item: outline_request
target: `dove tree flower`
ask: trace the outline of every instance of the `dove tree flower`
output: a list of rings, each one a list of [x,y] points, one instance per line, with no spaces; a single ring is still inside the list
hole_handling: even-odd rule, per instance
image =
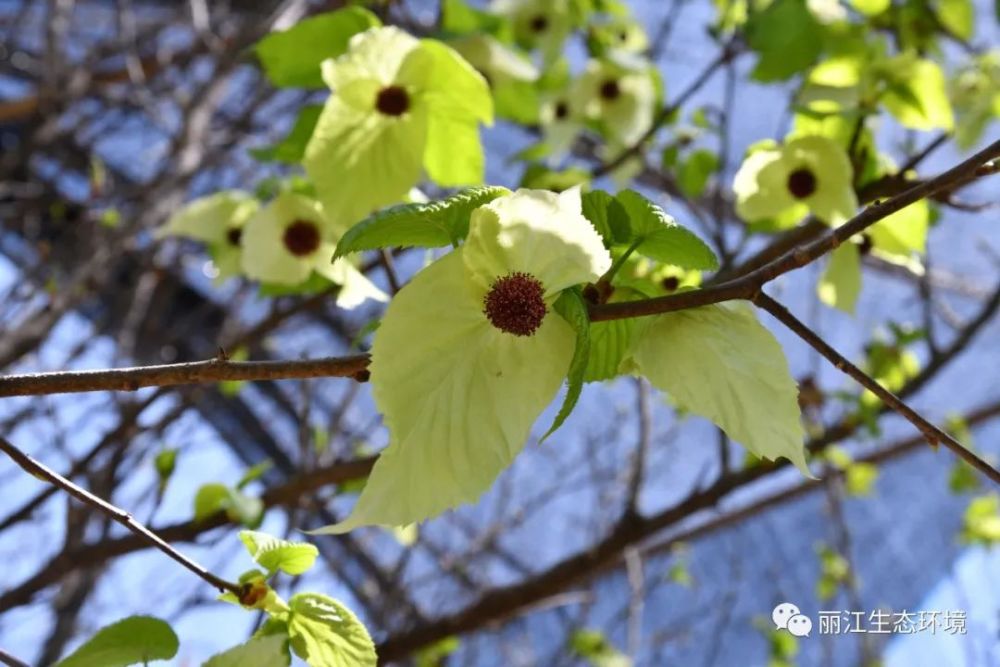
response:
[[[343,257],[330,263],[340,231],[325,214],[319,202],[299,194],[287,192],[281,194],[246,221],[242,236],[242,269],[247,276],[264,282],[285,285],[298,285],[307,280],[314,271],[341,286],[336,303],[345,308],[355,307],[368,298],[386,302],[387,296]]]
[[[752,152],[743,163],[735,177],[734,188],[737,212],[741,217],[750,222],[779,217],[783,219],[797,220],[809,213],[831,225],[839,225],[855,214],[858,203],[852,184],[853,170],[846,153],[835,141],[821,136],[803,136],[789,141],[782,146],[762,147]]]
[[[491,7],[495,12],[510,19],[513,29],[514,35],[520,45],[529,49],[539,49],[546,63],[554,61],[561,53],[564,43],[574,29],[574,15],[569,0],[549,0],[545,2],[534,0],[496,0]]]
[[[484,160],[477,123],[492,124],[493,108],[487,83],[477,71],[451,48],[435,40],[416,38],[394,27],[379,27],[352,36],[347,53],[322,63],[323,79],[333,92],[323,108],[305,152],[304,165],[330,217],[349,225],[379,208],[398,201],[419,181],[423,170],[439,185],[452,186],[482,183]]]
[[[567,374],[574,348],[574,330],[552,306],[565,289],[598,279],[611,265],[611,258],[598,233],[582,214],[580,192],[576,188],[559,195],[544,191],[521,190],[480,207],[472,213],[465,243],[418,273],[391,301],[374,339],[370,369],[372,394],[389,430],[390,443],[377,462],[349,519],[322,531],[338,533],[367,524],[404,525],[436,515],[449,508],[476,500],[522,449],[534,422],[554,397]]]
[[[574,96],[585,117],[597,123],[611,142],[619,146],[629,146],[639,140],[652,126],[657,93],[652,71],[646,66],[620,59],[590,60],[581,76],[574,84]]]
[[[157,233],[157,237],[178,236],[190,238],[205,244],[218,272],[217,279],[222,280],[240,273],[242,251],[241,244],[244,225],[259,209],[259,203],[251,194],[238,190],[226,190],[194,200],[176,212]]]

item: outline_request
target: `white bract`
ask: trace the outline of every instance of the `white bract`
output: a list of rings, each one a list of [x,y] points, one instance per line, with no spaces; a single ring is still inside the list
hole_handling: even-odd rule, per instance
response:
[[[240,273],[241,259],[241,243],[244,224],[259,210],[259,203],[251,194],[238,190],[228,190],[194,200],[175,213],[157,232],[157,237],[181,236],[204,242],[218,271],[217,278],[221,280]]]
[[[387,296],[346,260],[342,258],[330,263],[340,231],[326,215],[319,202],[298,194],[285,192],[279,195],[248,220],[243,231],[242,269],[247,276],[268,283],[293,286],[305,282],[314,271],[341,286],[336,303],[345,308],[355,307],[366,299],[387,300]]]
[[[419,181],[423,168],[439,185],[452,186],[482,183],[484,160],[477,123],[492,124],[493,110],[489,89],[483,77],[452,49],[432,39],[419,40],[394,27],[373,28],[352,37],[348,53],[322,63],[323,78],[332,91],[305,151],[304,166],[314,182],[329,216],[350,225],[379,208],[399,201]]]
[[[855,214],[858,204],[852,185],[853,169],[845,151],[832,140],[821,136],[806,136],[789,140],[783,147],[762,148],[750,153],[736,174],[733,188],[737,199],[736,206],[739,215],[750,222],[781,216],[790,215],[801,217],[810,212],[828,224],[836,226],[844,222]]]
[[[574,189],[561,194],[523,189],[474,210],[466,243],[424,269],[392,299],[373,341],[371,369],[372,394],[389,430],[390,443],[380,457],[349,519],[320,531],[338,533],[369,524],[401,526],[425,519],[461,504],[475,501],[522,449],[538,416],[555,396],[567,373],[574,347],[574,331],[552,307],[563,289],[595,280],[609,268],[612,260],[599,235],[581,214],[580,192]]]

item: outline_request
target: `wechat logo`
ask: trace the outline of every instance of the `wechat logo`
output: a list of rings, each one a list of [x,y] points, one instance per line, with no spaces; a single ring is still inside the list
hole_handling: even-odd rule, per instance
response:
[[[812,629],[812,622],[810,618],[802,614],[797,606],[793,604],[785,602],[776,606],[772,612],[772,619],[778,629],[785,629],[791,634],[797,637],[808,637]]]

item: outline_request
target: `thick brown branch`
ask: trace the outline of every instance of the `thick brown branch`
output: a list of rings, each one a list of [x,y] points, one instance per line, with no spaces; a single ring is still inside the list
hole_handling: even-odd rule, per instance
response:
[[[144,387],[165,386],[226,381],[253,381],[326,377],[350,377],[360,381],[367,380],[368,355],[356,355],[308,360],[235,362],[222,359],[185,363],[93,371],[73,371],[0,376],[0,397],[39,395],[111,390],[134,391]]]

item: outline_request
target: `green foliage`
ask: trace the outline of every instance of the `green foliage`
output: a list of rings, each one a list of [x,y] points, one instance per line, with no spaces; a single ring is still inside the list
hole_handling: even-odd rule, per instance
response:
[[[117,622],[102,629],[70,655],[59,662],[57,667],[126,667],[130,665],[144,665],[150,662],[172,659],[176,654],[179,646],[178,639],[169,624],[156,618],[145,616],[133,616]]]
[[[1000,542],[1000,496],[994,493],[974,498],[970,503],[965,512],[962,531],[960,537],[963,542],[991,546]]]
[[[565,290],[554,304],[553,309],[572,326],[576,335],[576,341],[572,358],[567,376],[567,391],[562,405],[552,425],[542,438],[544,440],[555,432],[572,412],[581,394],[590,357],[590,322],[586,303],[579,288]]]
[[[818,599],[825,602],[829,601],[835,596],[838,589],[849,584],[852,576],[849,562],[843,555],[825,545],[820,545],[817,550],[820,563],[820,576],[816,585],[816,594]]]
[[[304,660],[312,667],[375,667],[377,660],[374,645],[367,631],[350,610],[329,596],[313,593],[299,593],[289,600],[290,613],[287,622],[291,646],[296,655]]]
[[[686,196],[696,198],[702,195],[710,178],[719,168],[719,159],[715,152],[707,149],[697,149],[689,154],[681,164],[677,174],[678,184]]]
[[[260,532],[245,530],[240,532],[240,537],[254,561],[263,567],[270,573],[281,571],[291,575],[299,575],[311,569],[318,555],[318,550],[313,544],[289,542]]]
[[[582,659],[592,667],[628,667],[632,664],[630,659],[616,648],[599,630],[589,629],[582,629],[574,632],[569,639],[569,649],[572,654]]]
[[[710,248],[695,234],[679,224],[660,207],[633,190],[623,190],[615,197],[628,214],[630,225],[630,243],[635,245],[636,252],[657,261],[685,268],[707,270],[718,269],[718,260]]]
[[[273,85],[281,87],[319,87],[324,84],[320,72],[320,65],[325,59],[338,57],[347,50],[351,37],[370,28],[380,25],[378,18],[366,9],[354,6],[304,19],[287,30],[272,33],[261,40],[255,47],[256,54]]]
[[[229,520],[251,528],[259,526],[263,518],[264,507],[260,499],[245,494],[236,488],[232,488],[220,483],[209,483],[200,487],[195,496],[194,503],[194,521],[204,521],[220,512],[224,512]]]
[[[179,450],[172,448],[164,448],[157,453],[154,459],[154,466],[157,474],[159,493],[163,493],[176,468],[176,461]]]
[[[218,654],[208,660],[202,667],[287,667],[290,663],[287,637],[279,634],[256,637],[245,643]]]
[[[456,244],[467,236],[470,216],[474,209],[510,192],[506,188],[490,186],[468,188],[439,202],[405,204],[392,207],[374,214],[356,224],[343,235],[336,248],[335,258],[355,252],[391,247],[438,247]]]
[[[416,667],[441,667],[446,664],[447,657],[455,652],[460,648],[461,642],[457,637],[449,637],[436,642],[416,653]]]
[[[823,42],[823,29],[810,12],[804,0],[775,0],[762,11],[751,16],[746,27],[749,45],[759,56],[752,76],[759,81],[767,82],[787,79],[811,66],[820,55]]]

